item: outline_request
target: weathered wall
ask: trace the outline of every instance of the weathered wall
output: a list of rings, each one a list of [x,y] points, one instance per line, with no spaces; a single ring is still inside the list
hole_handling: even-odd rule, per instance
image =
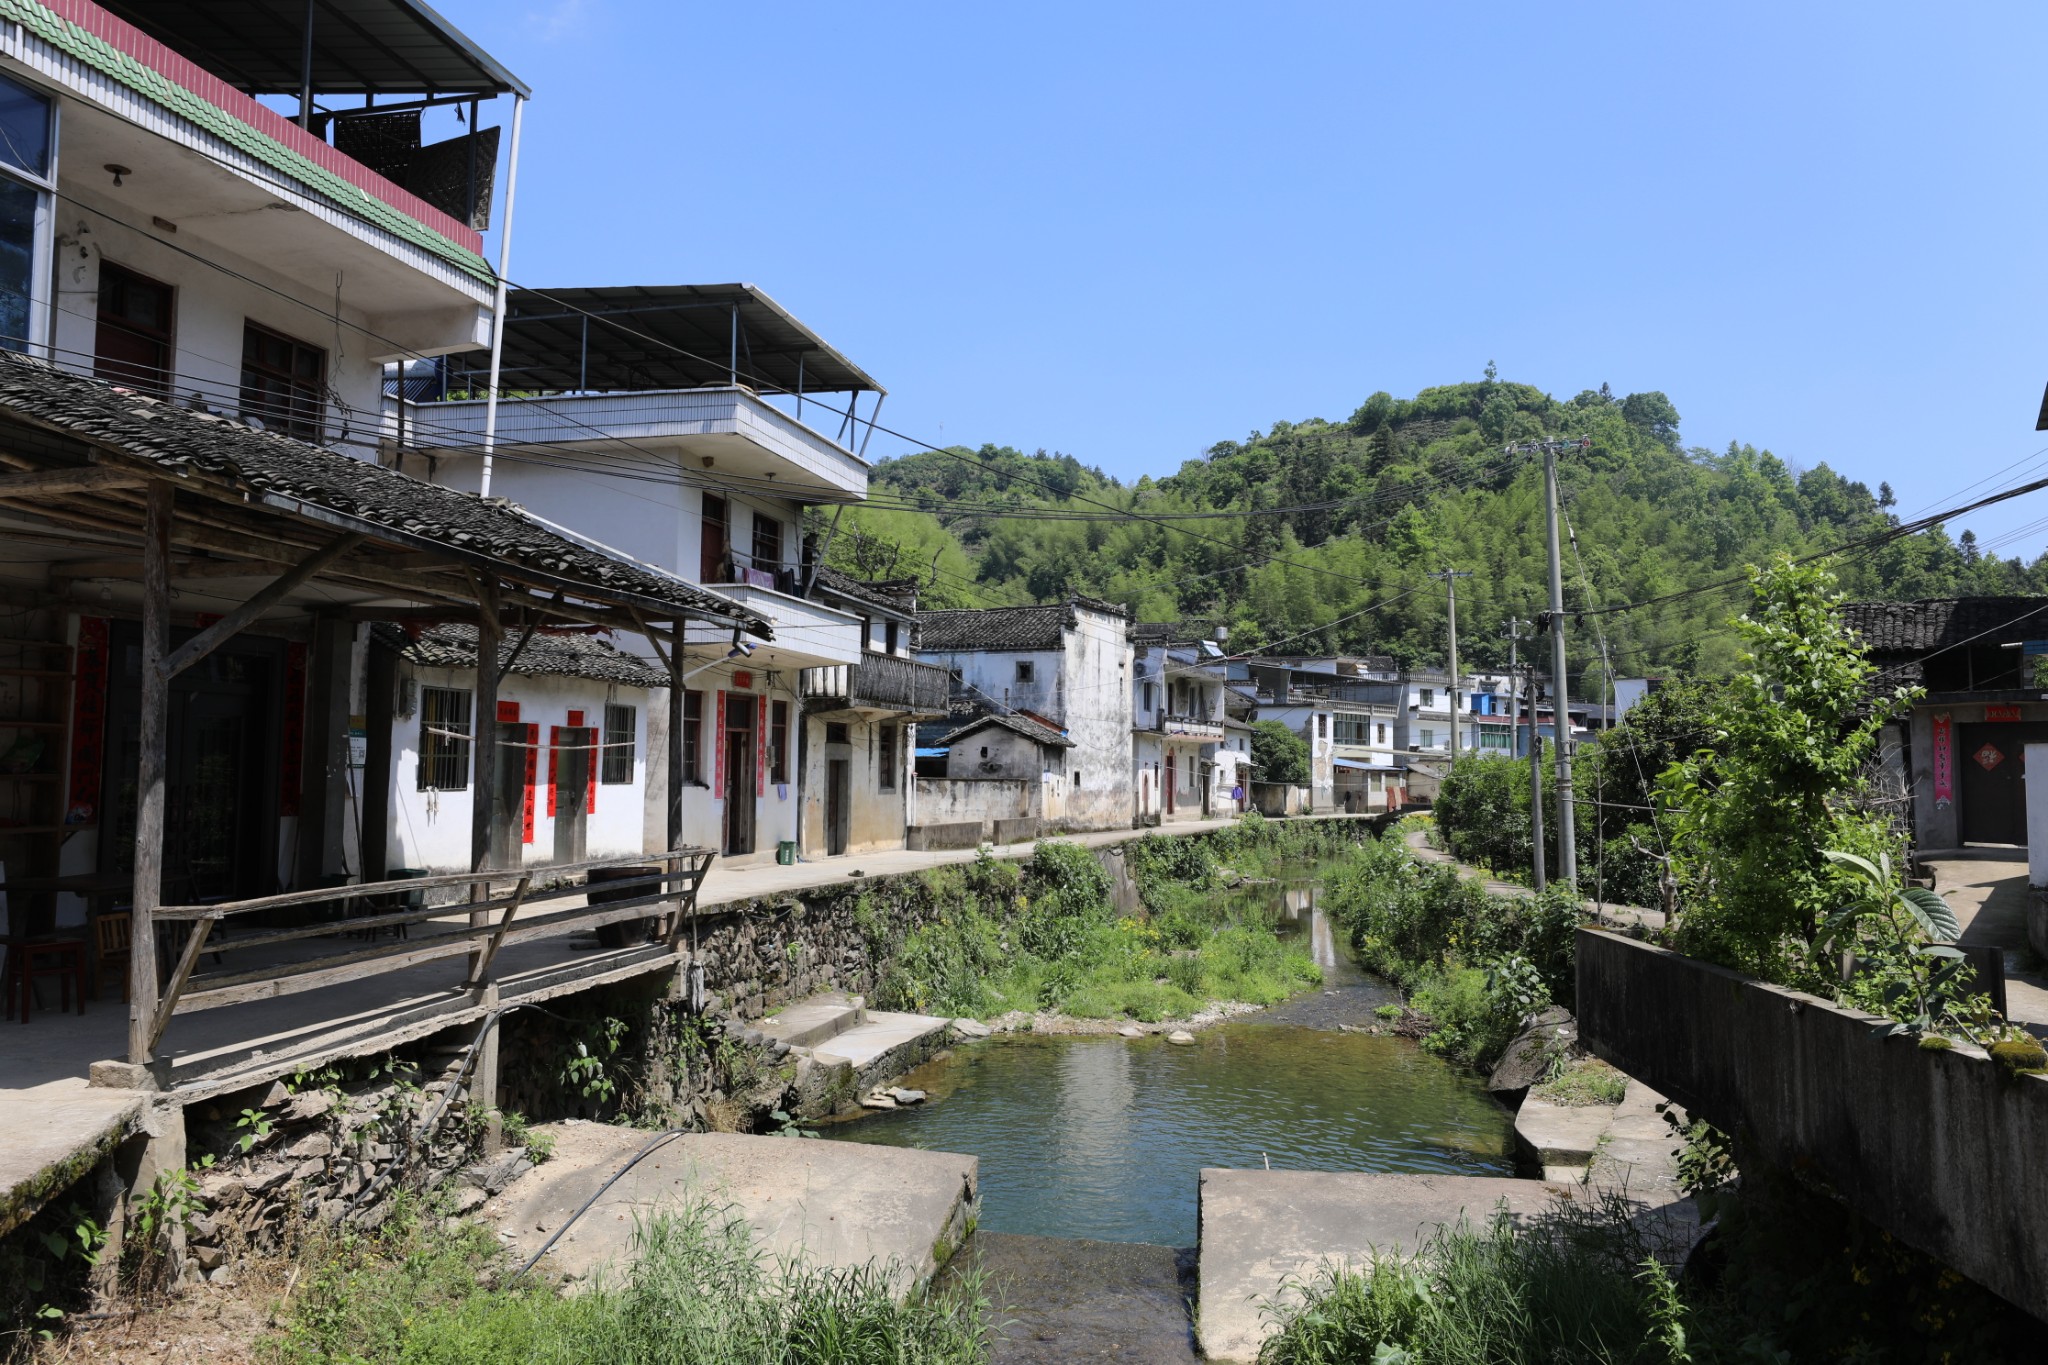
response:
[[[1040,780],[1035,777],[960,780],[951,778],[916,778],[918,822],[921,826],[1017,819],[1039,815]]]
[[[1067,633],[1060,716],[1075,747],[1065,752],[1066,771],[1061,812],[1046,811],[1068,828],[1083,830],[1129,828],[1132,819],[1131,772],[1132,698],[1129,622],[1121,615],[1076,606],[1076,628]]]
[[[1615,934],[1581,929],[1577,936],[1577,992],[1580,1040],[1603,1058],[1737,1138],[1739,1159],[1818,1175],[1851,1209],[2036,1315],[2048,1319],[2048,1183],[2040,1177],[2041,1154],[2048,1149],[2048,1077],[2016,1076],[1972,1048],[1925,1052],[1906,1039],[1875,1039],[1871,1017]]]
[[[848,837],[845,852],[849,854],[903,847],[914,759],[914,726],[897,719],[882,721],[847,719],[847,744],[826,744],[827,720],[808,716],[802,721],[807,730],[803,761],[801,849],[807,858],[827,857],[826,799],[829,761],[842,758],[849,763]],[[883,723],[895,728],[897,741],[895,761],[886,791],[878,730]]]
[[[946,777],[953,780],[993,779],[1027,779],[1035,784],[1040,780],[1048,762],[1041,744],[1013,730],[991,723],[949,746]]]

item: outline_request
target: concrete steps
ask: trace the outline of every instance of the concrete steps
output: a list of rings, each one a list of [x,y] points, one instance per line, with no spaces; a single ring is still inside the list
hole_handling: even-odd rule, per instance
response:
[[[755,1025],[763,1035],[786,1043],[800,1062],[800,1089],[807,1094],[865,1094],[907,1073],[947,1045],[951,1032],[950,1019],[867,1009],[861,997],[828,992],[791,1005]]]

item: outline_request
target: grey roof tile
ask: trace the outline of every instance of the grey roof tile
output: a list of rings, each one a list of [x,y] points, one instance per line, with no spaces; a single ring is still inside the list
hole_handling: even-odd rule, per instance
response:
[[[587,634],[537,631],[515,658],[509,670],[512,674],[568,676],[645,688],[666,688],[670,678],[651,662],[622,651],[603,639]],[[372,632],[379,643],[419,666],[470,669],[476,666],[478,640],[475,626],[458,623],[440,623],[422,629],[415,638],[397,623],[378,622]],[[508,630],[499,648],[501,663],[517,647],[520,632]]]

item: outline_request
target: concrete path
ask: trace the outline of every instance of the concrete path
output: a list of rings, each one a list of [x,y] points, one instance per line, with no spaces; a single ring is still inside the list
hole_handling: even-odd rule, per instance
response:
[[[1568,1106],[1557,1104],[1532,1093],[1525,1097],[1516,1113],[1514,1129],[1517,1149],[1530,1163],[1541,1168],[1546,1179],[1566,1181],[1577,1179],[1590,1167],[1615,1111],[1611,1106]]]
[[[875,1263],[884,1266],[898,1295],[927,1279],[962,1240],[977,1192],[977,1157],[875,1145],[724,1134],[692,1134],[673,1139],[636,1165],[562,1236],[541,1267],[580,1280],[628,1256],[637,1220],[702,1199],[746,1219],[767,1254],[845,1268]],[[572,1120],[539,1128],[557,1140],[550,1160],[521,1176],[483,1208],[481,1216],[497,1224],[508,1247],[522,1262],[656,1135],[644,1131]]]
[[[1113,1361],[1123,1365],[1198,1365],[1189,1308],[1194,1292],[1192,1254],[1167,1247],[977,1231],[940,1277],[940,1285],[957,1274],[982,1274],[992,1335],[990,1365],[1062,1365],[1082,1361]]]
[[[2004,951],[2008,1017],[2039,1032],[2048,1029],[2048,976],[2027,966],[2035,960],[2025,933],[2030,870],[2026,861],[1979,857],[1923,859],[1921,866],[1935,877],[1935,890],[1948,902],[1963,927],[1959,942],[1967,946],[1993,945]]]
[[[1569,1186],[1506,1178],[1210,1169],[1201,1171],[1198,1334],[1204,1355],[1211,1360],[1252,1362],[1271,1327],[1263,1306],[1330,1263],[1363,1267],[1380,1254],[1414,1250],[1440,1227],[1464,1218],[1475,1226],[1485,1224],[1503,1202],[1517,1223],[1525,1223],[1576,1194]]]

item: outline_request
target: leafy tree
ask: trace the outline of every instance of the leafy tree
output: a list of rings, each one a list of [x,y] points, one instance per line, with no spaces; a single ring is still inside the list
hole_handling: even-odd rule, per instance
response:
[[[1251,748],[1253,763],[1258,766],[1260,780],[1291,785],[1306,785],[1310,780],[1310,749],[1305,740],[1281,722],[1263,719],[1252,724]]]
[[[1668,770],[1659,782],[1659,803],[1667,810],[1681,913],[1676,938],[1684,950],[1778,982],[1826,990],[1832,976],[1816,944],[1826,920],[1841,902],[1840,879],[1828,855],[1830,849],[1871,859],[1897,854],[1897,837],[1858,806],[1865,792],[1864,766],[1875,751],[1878,731],[1913,695],[1909,688],[1873,698],[1870,685],[1875,668],[1840,619],[1834,575],[1816,565],[1799,566],[1782,556],[1751,574],[1753,604],[1739,624],[1747,649],[1743,664],[1711,708],[1712,746]]]

